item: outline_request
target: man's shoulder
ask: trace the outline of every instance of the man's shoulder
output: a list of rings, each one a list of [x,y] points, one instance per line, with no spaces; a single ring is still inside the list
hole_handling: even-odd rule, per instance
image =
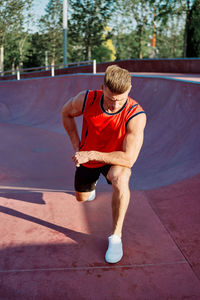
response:
[[[89,90],[91,89],[87,90],[89,96],[90,95],[94,95],[94,94],[98,95],[102,95],[103,93],[103,91],[101,90]]]
[[[127,108],[126,123],[126,128],[127,126],[132,119],[139,115],[141,115],[141,116],[145,114],[146,114],[143,108],[136,100],[129,97],[128,98],[128,104]]]
[[[88,105],[91,101],[93,103],[96,99],[100,99],[103,93],[103,91],[101,90],[88,90],[86,94],[86,100],[88,103]]]
[[[83,112],[85,112],[92,107],[94,107],[93,103],[99,103],[100,100],[103,93],[103,91],[101,90],[87,90],[85,96],[83,107],[82,113]]]
[[[129,102],[132,106],[133,105],[135,104],[140,105],[139,102],[134,99],[130,97],[128,97]]]
[[[134,99],[130,97],[128,97],[128,106],[129,108],[133,108],[133,107],[138,109],[136,110],[143,110],[143,109],[139,102]]]

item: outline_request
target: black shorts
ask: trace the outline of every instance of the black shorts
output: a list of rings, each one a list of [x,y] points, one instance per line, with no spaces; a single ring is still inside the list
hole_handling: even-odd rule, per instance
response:
[[[105,176],[105,177],[109,185],[111,183],[106,177],[111,166],[112,165],[106,165],[102,167],[96,168],[88,168],[81,165],[79,165],[81,166],[76,168],[74,184],[75,188],[75,191],[80,192],[89,192],[94,190],[96,185],[96,183],[101,173],[102,174]]]

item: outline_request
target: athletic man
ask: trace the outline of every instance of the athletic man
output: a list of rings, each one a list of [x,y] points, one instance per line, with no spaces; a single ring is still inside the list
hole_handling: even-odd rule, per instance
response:
[[[106,178],[108,183],[112,184],[113,193],[112,198],[112,208],[113,224],[112,233],[108,240],[109,244],[105,257],[106,262],[113,263],[120,261],[123,255],[122,240],[122,227],[130,198],[129,181],[131,173],[131,168],[136,161],[143,143],[143,135],[146,122],[146,115],[139,104],[128,96],[131,89],[131,77],[128,71],[115,65],[111,65],[106,70],[104,78],[104,83],[101,87],[101,90],[93,91],[94,90],[83,91],[68,101],[64,106],[62,112],[62,116],[63,124],[69,136],[75,152],[72,158],[76,166],[75,181],[75,189],[76,199],[81,202],[94,200],[95,196],[95,189],[98,178],[102,173]],[[83,114],[83,122],[81,140],[80,140],[74,118]]]

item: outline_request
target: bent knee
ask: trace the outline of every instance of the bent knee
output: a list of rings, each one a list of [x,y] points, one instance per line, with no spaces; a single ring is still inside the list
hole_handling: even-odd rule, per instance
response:
[[[109,172],[107,176],[108,180],[111,181],[112,185],[115,187],[120,187],[128,184],[131,174],[131,170],[129,168],[121,167],[112,167]]]

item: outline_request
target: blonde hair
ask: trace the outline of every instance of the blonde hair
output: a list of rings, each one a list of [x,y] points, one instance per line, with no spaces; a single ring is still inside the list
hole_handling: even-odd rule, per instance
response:
[[[112,65],[108,67],[107,67],[104,78],[104,85],[109,88],[110,91],[114,93],[118,93],[121,94],[127,91],[131,86],[131,76],[128,70],[120,68],[120,67],[116,65]]]

